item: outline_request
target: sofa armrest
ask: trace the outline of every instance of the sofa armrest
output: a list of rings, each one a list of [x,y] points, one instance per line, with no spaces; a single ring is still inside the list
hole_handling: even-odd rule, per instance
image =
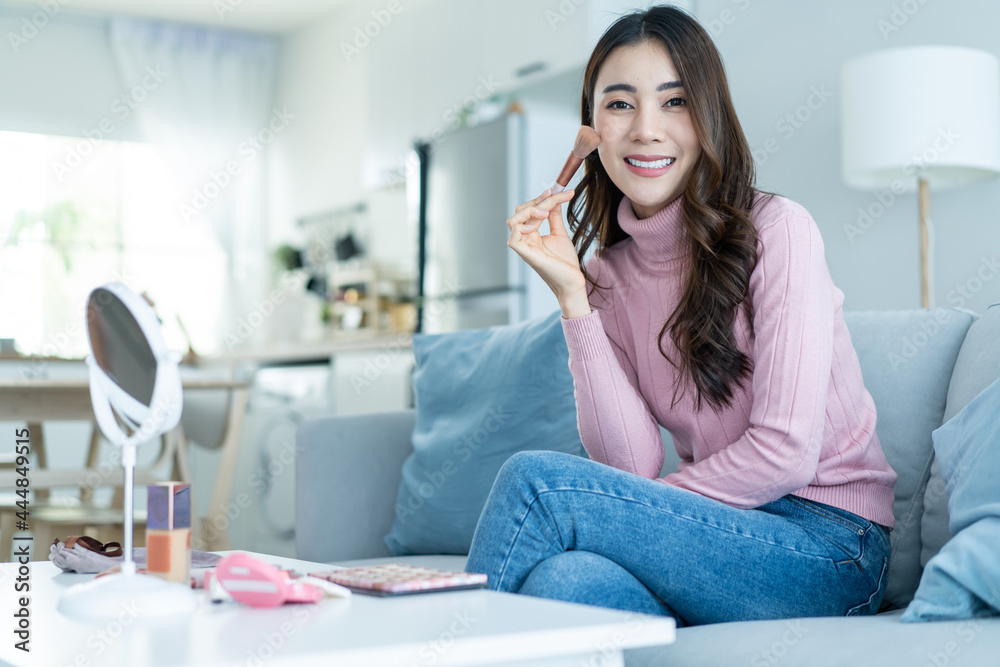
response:
[[[403,462],[412,451],[411,436],[415,421],[415,410],[329,417],[304,421],[297,432],[296,479],[296,554],[299,559],[326,563],[345,560],[391,556],[382,539],[391,529]]]

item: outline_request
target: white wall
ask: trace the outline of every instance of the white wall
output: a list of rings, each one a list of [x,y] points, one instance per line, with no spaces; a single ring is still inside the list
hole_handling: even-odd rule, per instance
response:
[[[850,189],[841,182],[840,149],[840,69],[843,62],[855,56],[884,48],[936,44],[976,47],[1000,55],[1000,3],[989,0],[951,0],[947,2],[920,0],[841,0],[835,3],[791,0],[698,0],[698,19],[711,31],[724,59],[737,112],[752,147],[760,151],[768,138],[774,138],[779,149],[759,165],[759,186],[797,200],[811,212],[823,234],[830,271],[836,284],[845,292],[845,310],[918,308],[920,304],[919,242],[916,194],[903,194],[861,235],[850,242],[844,226],[857,223],[859,209],[878,201],[873,193]],[[992,268],[981,272],[990,279],[976,283],[984,260],[1000,255],[1000,180],[986,184],[932,195],[932,217],[936,232],[935,306],[961,305],[978,312],[1000,299],[1000,278]],[[779,122],[806,102],[814,89],[829,91],[830,97],[798,128]],[[893,27],[893,10],[904,5],[915,13],[897,13],[898,30],[880,31],[879,20]],[[965,300],[955,289],[967,285],[980,290]],[[935,104],[935,90],[927,90],[927,104]]]
[[[416,230],[406,226],[405,190],[400,186],[372,192],[364,185],[363,171],[373,135],[381,130],[371,125],[371,65],[381,49],[392,46],[393,34],[412,6],[428,0],[398,0],[403,8],[363,50],[345,55],[341,44],[354,45],[356,29],[373,20],[371,12],[385,11],[385,1],[363,0],[339,8],[321,21],[286,35],[281,43],[276,104],[296,114],[296,121],[274,142],[269,160],[269,249],[285,242],[304,242],[303,230],[295,226],[298,218],[367,201],[370,227],[359,241],[378,239],[378,261],[393,262],[400,266],[415,265]],[[406,100],[401,94],[395,103],[405,110]]]
[[[359,2],[340,9],[323,20],[288,35],[281,42],[276,105],[296,114],[295,122],[273,143],[269,164],[271,187],[269,246],[297,234],[294,223],[297,217],[357,202],[361,187],[360,168],[367,128],[366,102],[368,95],[367,59],[361,57],[349,64],[341,54],[340,41],[349,40],[352,27],[360,22],[368,2]]]

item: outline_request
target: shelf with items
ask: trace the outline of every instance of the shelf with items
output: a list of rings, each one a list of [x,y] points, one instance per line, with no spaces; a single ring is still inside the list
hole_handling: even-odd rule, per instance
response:
[[[379,304],[377,287],[378,274],[375,268],[370,266],[360,266],[349,268],[334,267],[327,278],[329,315],[332,336],[339,338],[350,337],[370,337],[379,334]]]
[[[390,333],[412,333],[416,324],[416,309],[415,304],[416,278],[413,271],[391,265],[387,266],[383,265],[378,270],[379,327],[380,331]]]
[[[328,312],[332,335],[337,338],[350,337],[368,337],[389,333],[412,332],[415,325],[415,308],[413,295],[415,280],[412,273],[395,267],[376,264],[331,269],[327,278],[328,292]]]

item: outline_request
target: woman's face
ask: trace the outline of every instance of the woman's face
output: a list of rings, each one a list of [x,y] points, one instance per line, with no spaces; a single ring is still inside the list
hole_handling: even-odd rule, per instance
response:
[[[612,51],[599,70],[594,93],[593,127],[601,137],[599,157],[611,180],[630,199],[638,219],[649,218],[682,193],[701,151],[681,83],[666,48],[659,41],[650,39],[634,45],[622,46]]]

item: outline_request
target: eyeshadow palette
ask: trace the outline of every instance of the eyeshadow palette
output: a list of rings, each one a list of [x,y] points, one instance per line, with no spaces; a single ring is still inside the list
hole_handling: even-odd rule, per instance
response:
[[[362,566],[310,573],[310,576],[324,579],[340,585],[359,593],[380,596],[384,596],[485,588],[487,584],[487,575],[422,567],[399,563],[386,563],[370,566]]]

